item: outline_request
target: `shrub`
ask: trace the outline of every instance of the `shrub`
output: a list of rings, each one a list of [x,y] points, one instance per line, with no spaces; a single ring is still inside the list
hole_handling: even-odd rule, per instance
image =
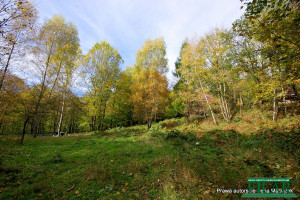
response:
[[[162,136],[163,134],[161,128],[161,126],[153,126],[147,131],[150,132],[151,136],[156,137]]]
[[[94,135],[101,135],[101,131],[100,130],[96,130],[95,132],[94,130]]]
[[[95,132],[94,130],[94,135],[99,136],[104,136],[107,135],[105,136],[111,135],[111,133],[107,131],[96,130]]]
[[[235,122],[240,122],[242,120],[241,117],[238,117],[233,120]]]
[[[164,128],[169,128],[167,129],[172,128],[179,125],[178,121],[174,120],[169,120],[167,121],[162,123],[161,126]]]
[[[167,140],[172,139],[179,138],[179,139],[187,141],[188,139],[188,137],[187,136],[182,134],[179,130],[172,130],[167,134],[166,138]]]
[[[186,136],[187,136],[187,141],[190,142],[195,142],[199,140],[196,135],[191,132],[188,132]]]

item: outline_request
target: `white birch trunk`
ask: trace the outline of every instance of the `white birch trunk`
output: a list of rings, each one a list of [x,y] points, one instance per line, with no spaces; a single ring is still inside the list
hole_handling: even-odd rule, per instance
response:
[[[61,136],[61,132],[60,134],[61,130],[63,117],[65,105],[65,93],[63,93],[63,98],[61,110],[59,122],[58,127],[58,136]]]
[[[207,97],[205,93],[204,94],[204,89],[202,85],[202,82],[199,80],[202,91],[205,97],[205,99],[207,103],[212,116],[213,120],[216,125],[218,125],[218,124],[215,118],[214,113],[210,105]]]
[[[277,121],[277,117],[278,107],[276,97],[276,88],[274,91],[273,106],[273,121]]]

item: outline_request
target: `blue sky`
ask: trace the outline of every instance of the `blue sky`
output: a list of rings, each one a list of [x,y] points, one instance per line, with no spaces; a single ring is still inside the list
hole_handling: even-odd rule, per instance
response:
[[[61,14],[68,20],[72,21],[78,27],[81,46],[84,54],[97,42],[104,40],[108,41],[113,47],[118,49],[124,61],[122,69],[129,65],[134,65],[136,51],[141,48],[146,39],[153,39],[162,36],[166,43],[169,72],[167,76],[172,86],[175,82],[171,72],[174,70],[174,63],[179,54],[180,47],[184,39],[197,35],[202,35],[216,27],[230,27],[233,22],[243,14],[240,8],[242,4],[239,0],[104,0],[34,0],[39,12],[41,22],[46,18],[50,18],[55,14]]]

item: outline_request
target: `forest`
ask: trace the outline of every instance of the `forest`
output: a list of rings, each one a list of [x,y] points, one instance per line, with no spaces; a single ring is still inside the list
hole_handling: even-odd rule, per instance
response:
[[[163,37],[146,40],[135,55],[135,64],[122,70],[121,66],[124,62],[121,53],[107,41],[98,41],[85,55],[81,50],[78,30],[75,23],[67,20],[61,15],[56,15],[38,24],[38,11],[33,2],[26,0],[1,0],[0,17],[1,48],[0,53],[1,70],[0,75],[0,131],[2,152],[20,151],[36,157],[32,159],[31,168],[41,159],[45,165],[63,165],[66,161],[71,170],[74,164],[68,163],[70,154],[56,153],[49,153],[51,160],[41,157],[41,144],[50,149],[61,148],[66,144],[71,148],[93,151],[101,145],[109,149],[118,149],[111,155],[103,154],[106,164],[100,170],[91,164],[86,164],[90,172],[81,172],[90,178],[79,189],[80,180],[65,185],[64,192],[57,186],[42,185],[40,189],[29,188],[8,193],[10,187],[16,187],[1,181],[0,199],[34,199],[38,196],[22,191],[34,191],[35,195],[42,193],[41,199],[72,199],[97,199],[94,194],[83,191],[97,177],[103,181],[103,188],[97,197],[105,199],[157,199],[161,198],[180,199],[210,199],[227,199],[215,193],[206,193],[203,188],[212,188],[236,183],[227,174],[234,173],[233,177],[238,179],[239,175],[232,171],[245,170],[240,172],[245,180],[240,180],[238,186],[244,186],[247,176],[255,176],[251,172],[271,177],[286,176],[293,177],[295,191],[299,183],[299,143],[300,37],[300,2],[295,0],[242,0],[244,13],[230,28],[216,27],[203,35],[186,38],[182,43],[173,74],[177,81],[175,85],[170,85],[166,75],[169,70],[166,53],[167,47]],[[201,174],[205,169],[214,175],[214,170],[207,165],[199,166],[192,160],[201,157],[213,166],[219,159],[219,145],[223,152],[227,144],[236,148],[236,155],[245,155],[240,161],[246,166],[257,166],[257,169],[249,168],[227,168],[225,163],[220,176],[213,178]],[[186,165],[194,169],[201,168],[199,172],[192,172],[173,179],[174,186],[162,183],[152,170],[160,162],[172,168],[169,164],[185,157],[189,159]],[[288,157],[285,164],[279,164],[277,170],[265,172],[271,164],[261,162],[261,157],[257,156],[251,159],[240,151],[253,147],[256,153],[262,151],[264,145],[273,148],[272,144],[278,144],[283,152],[278,154],[279,158]],[[128,145],[142,145],[128,147],[128,154],[149,153],[154,165],[145,164],[150,160],[136,160],[127,173],[127,159],[119,168],[111,163],[116,162],[111,156],[127,158],[121,150]],[[14,163],[15,169],[19,165],[17,160],[10,161],[3,158],[0,163],[2,176],[13,183],[20,169],[25,169],[25,163],[16,171],[9,171],[10,162]],[[197,158],[196,150],[188,154],[186,149],[194,142],[204,150],[213,155],[212,161],[201,154]],[[199,177],[204,180],[200,197],[190,188],[191,184],[197,185],[193,177]],[[136,141],[125,141],[129,136],[138,139],[152,137],[153,143],[135,144]],[[135,175],[138,184],[146,184],[145,188],[139,187],[126,188]],[[184,150],[177,148],[179,159],[171,149],[175,148],[172,139],[176,145],[180,144]],[[157,185],[149,185],[141,178],[145,175]],[[182,169],[181,173],[188,171],[184,164],[178,164],[175,170]],[[78,92],[75,86],[79,81],[84,90]],[[128,179],[113,179],[128,173]],[[275,166],[279,161],[273,157],[269,159]],[[23,73],[33,78],[29,80],[19,75]],[[273,149],[264,153],[270,155],[278,150]],[[61,179],[70,180],[68,175],[62,175]],[[54,134],[58,136],[69,134],[58,138],[48,137]],[[165,141],[163,147],[154,141]],[[172,155],[170,159],[165,157],[169,150]],[[253,142],[249,139],[251,133],[254,137]],[[4,147],[7,140],[11,146]],[[124,194],[128,191],[136,191],[131,194]],[[35,179],[42,179],[40,173]],[[50,146],[56,141],[58,146]],[[182,182],[186,177],[189,182]],[[141,170],[140,177],[136,171]],[[229,195],[230,199],[237,198]]]
[[[299,5],[294,1],[284,1],[274,4],[270,1],[256,2],[245,2],[247,7],[244,16],[236,21],[231,29],[216,28],[202,36],[196,36],[183,41],[180,53],[177,60],[174,74],[179,81],[173,88],[169,88],[166,76],[167,68],[166,46],[163,38],[147,39],[144,44],[136,53],[136,60],[134,66],[127,66],[123,72],[119,66],[123,61],[119,52],[106,41],[97,42],[85,55],[81,54],[78,32],[75,23],[66,21],[60,14],[46,20],[41,26],[36,25],[37,11],[29,1],[3,1],[1,28],[2,37],[1,60],[3,67],[1,71],[1,106],[0,129],[1,134],[30,134],[34,136],[47,134],[65,132],[71,133],[104,130],[111,128],[147,123],[149,129],[152,123],[165,119],[184,116],[189,120],[198,120],[208,117],[216,124],[220,121],[230,122],[234,116],[255,108],[266,111],[272,111],[272,118],[274,122],[279,117],[284,117],[288,115],[297,115],[299,82]],[[9,70],[10,65],[26,62],[24,57],[28,62],[23,70],[36,79],[36,84],[17,76]],[[75,76],[82,76],[87,90],[82,96],[76,95],[72,87]]]

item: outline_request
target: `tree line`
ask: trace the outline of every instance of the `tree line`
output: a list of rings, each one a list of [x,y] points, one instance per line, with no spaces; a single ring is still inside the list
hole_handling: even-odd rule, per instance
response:
[[[173,73],[178,80],[176,85],[170,90],[166,76],[168,70],[166,54],[166,45],[163,38],[147,39],[137,52],[135,64],[122,71],[120,66],[124,62],[118,50],[105,41],[98,42],[85,54],[81,52],[77,27],[60,15],[56,15],[40,24],[37,23],[37,11],[30,1],[21,0],[17,1],[2,0],[0,11],[1,55],[0,90],[0,134],[22,134],[22,140],[27,132],[35,136],[56,132],[67,132],[102,131],[113,127],[146,124],[150,129],[153,122],[164,119],[184,116],[189,120],[199,120],[209,117],[216,125],[222,120],[230,122],[234,116],[253,108],[270,111],[275,122],[280,116],[299,114],[297,107],[299,103],[298,93],[299,83],[299,16],[299,2],[292,0],[243,1],[245,8],[245,15],[235,21],[230,29],[217,28],[200,37],[196,36],[183,41],[179,56],[175,64],[176,69]],[[81,77],[87,90],[83,96],[79,96],[74,93],[74,83],[77,77]],[[27,66],[23,69],[17,68],[32,77],[34,83],[19,77],[9,67]]]

